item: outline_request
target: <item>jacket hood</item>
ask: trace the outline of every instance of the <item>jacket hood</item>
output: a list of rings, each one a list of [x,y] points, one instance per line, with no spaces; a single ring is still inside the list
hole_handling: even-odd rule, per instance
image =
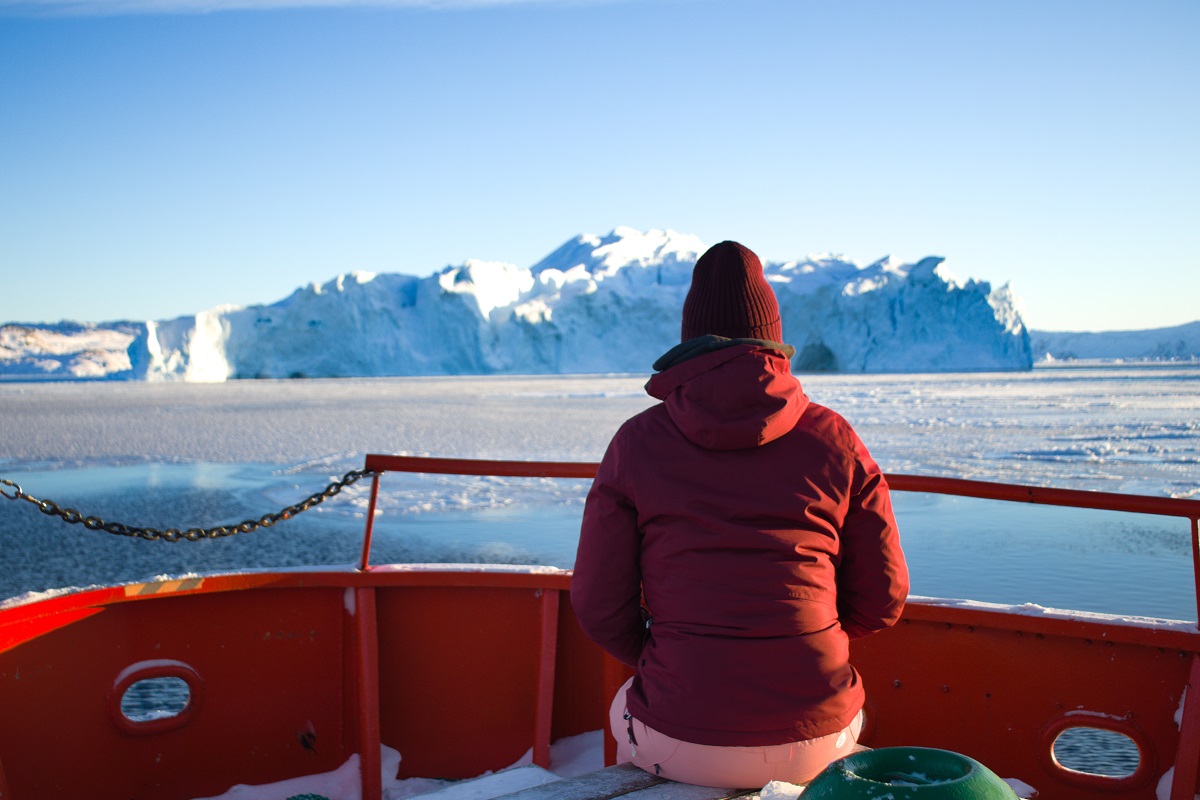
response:
[[[690,441],[704,448],[718,450],[741,449],[763,445],[791,431],[809,404],[798,381],[790,372],[790,360],[795,348],[776,342],[703,336],[679,344],[656,361],[654,367],[661,370],[649,380],[645,388],[650,395],[663,401],[673,422]]]

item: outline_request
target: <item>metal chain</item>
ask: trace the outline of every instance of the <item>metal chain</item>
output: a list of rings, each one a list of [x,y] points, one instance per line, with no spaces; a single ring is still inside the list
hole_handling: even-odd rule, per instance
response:
[[[173,542],[184,540],[191,541],[220,538],[242,533],[249,533],[261,528],[267,528],[318,505],[364,477],[372,477],[378,473],[363,469],[348,471],[342,478],[331,483],[323,490],[296,504],[254,520],[247,520],[236,524],[203,529],[197,528],[182,530],[175,528],[160,530],[156,528],[132,526],[117,522],[107,522],[95,516],[84,517],[79,511],[69,508],[63,508],[51,500],[40,500],[24,492],[19,485],[11,480],[0,478],[0,485],[14,488],[12,495],[0,487],[0,495],[8,499],[29,501],[46,515],[57,516],[68,524],[82,524],[86,529],[103,531],[113,534],[150,540],[163,540]]]

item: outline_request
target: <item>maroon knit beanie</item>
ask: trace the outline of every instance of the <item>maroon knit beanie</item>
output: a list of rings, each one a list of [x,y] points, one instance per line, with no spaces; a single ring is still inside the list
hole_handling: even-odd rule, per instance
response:
[[[745,338],[782,342],[782,327],[776,296],[764,276],[761,263],[754,253],[736,242],[724,241],[712,247],[700,257],[695,266],[691,286],[683,307],[682,320],[682,342],[708,334],[732,338]]]

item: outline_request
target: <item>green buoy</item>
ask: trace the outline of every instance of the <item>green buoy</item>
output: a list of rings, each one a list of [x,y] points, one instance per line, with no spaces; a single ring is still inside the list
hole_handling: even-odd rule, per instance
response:
[[[1013,800],[1018,796],[1000,777],[978,761],[954,752],[940,749],[915,747],[893,747],[861,751],[834,762],[808,784],[803,793],[803,800],[877,800],[888,795],[894,800]]]

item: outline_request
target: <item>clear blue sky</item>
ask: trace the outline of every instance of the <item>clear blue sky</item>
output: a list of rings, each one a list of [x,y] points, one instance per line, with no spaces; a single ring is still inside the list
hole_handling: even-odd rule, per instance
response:
[[[709,243],[733,237],[773,261],[830,251],[866,263],[888,254],[908,260],[942,254],[954,275],[1011,284],[1035,330],[1110,330],[1161,327],[1200,318],[1200,2],[1061,0],[818,2],[806,0],[672,0],[419,3],[381,0],[356,5],[315,0],[119,0],[0,2],[0,321],[167,319],[223,304],[273,303],[300,286],[353,270],[425,274],[472,257],[531,265],[571,236],[627,226],[692,232]]]

